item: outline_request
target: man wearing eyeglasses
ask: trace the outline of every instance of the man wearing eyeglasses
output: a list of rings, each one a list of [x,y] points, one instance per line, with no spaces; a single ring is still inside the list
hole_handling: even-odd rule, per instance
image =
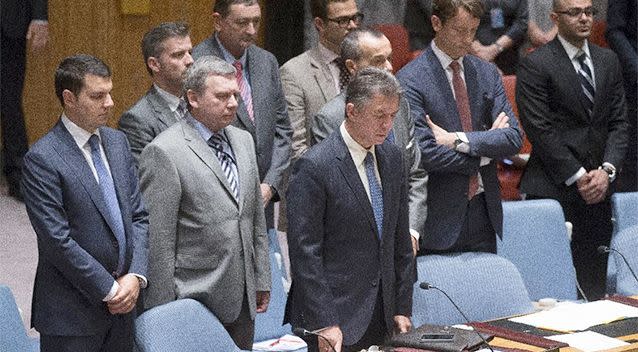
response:
[[[617,172],[622,165],[628,141],[625,99],[619,62],[614,52],[599,47],[588,42],[595,13],[591,0],[555,0],[550,18],[557,25],[558,35],[554,40],[536,50],[522,61],[518,74],[516,98],[523,126],[532,145],[532,152],[521,182],[521,191],[529,198],[551,198],[560,201],[567,221],[573,224],[571,247],[578,279],[588,299],[599,299],[605,295],[607,257],[597,254],[597,246],[609,244],[612,232],[611,211],[609,199]]]
[[[311,146],[310,123],[312,118],[325,103],[337,95],[348,82],[349,78],[349,73],[339,55],[339,49],[342,41],[347,33],[358,27],[363,18],[363,14],[359,13],[355,0],[311,0],[310,4],[314,24],[319,36],[319,40],[316,46],[285,63],[281,68],[280,72],[293,132],[292,139],[292,161],[297,159]]]

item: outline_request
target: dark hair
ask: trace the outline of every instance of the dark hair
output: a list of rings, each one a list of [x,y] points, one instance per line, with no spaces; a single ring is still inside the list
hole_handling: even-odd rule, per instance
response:
[[[356,109],[362,109],[360,108],[377,94],[385,96],[401,96],[402,92],[401,86],[393,74],[383,69],[372,67],[368,67],[361,70],[353,77],[348,85],[346,93],[346,103],[352,103]]]
[[[199,58],[187,69],[184,81],[184,96],[186,96],[186,91],[191,90],[200,94],[204,91],[206,79],[211,75],[224,76],[234,76],[236,72],[235,68],[227,62],[215,56],[207,55]]]
[[[170,38],[177,37],[184,37],[189,36],[189,27],[187,23],[182,21],[176,22],[166,22],[162,23],[148,31],[144,36],[141,43],[141,47],[147,70],[151,75],[153,73],[147,63],[149,57],[159,57],[165,49],[164,45],[164,41]]]
[[[476,18],[481,18],[484,12],[484,7],[481,0],[432,0],[432,15],[436,15],[444,24],[447,20],[456,16],[458,8],[463,8]]]
[[[86,75],[93,75],[104,78],[111,77],[111,70],[103,61],[96,57],[84,54],[73,55],[62,60],[55,72],[55,87],[56,95],[64,107],[63,91],[68,90],[77,96],[84,87],[84,80]]]
[[[251,6],[257,4],[259,4],[258,0],[214,0],[213,12],[219,13],[222,17],[226,17],[228,15],[231,4],[232,5],[242,4],[246,6]]]
[[[326,19],[327,17],[327,10],[328,4],[335,2],[345,2],[350,0],[311,0],[310,3],[310,7],[311,13],[313,18],[317,18]]]
[[[341,44],[340,49],[340,58],[344,61],[349,59],[355,61],[359,60],[363,54],[359,43],[362,38],[366,36],[370,36],[376,39],[384,37],[383,33],[375,29],[367,28],[359,28],[351,31],[345,36]]]

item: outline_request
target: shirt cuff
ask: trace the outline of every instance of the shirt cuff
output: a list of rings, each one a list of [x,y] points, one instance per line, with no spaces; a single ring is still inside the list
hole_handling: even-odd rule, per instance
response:
[[[565,181],[566,186],[570,186],[579,179],[586,174],[586,171],[582,166],[575,174]]]
[[[139,279],[140,284],[140,288],[144,289],[145,288],[149,285],[148,284],[147,278],[142,275],[137,274],[133,273],[130,273],[135,276]]]
[[[46,20],[33,20],[29,23],[35,24],[39,24],[48,25],[48,21]]]
[[[119,288],[119,284],[114,280],[113,284],[107,296],[101,301],[106,302],[107,302],[114,298]]]
[[[465,132],[456,132],[457,137],[464,143],[459,144],[456,148],[457,151],[462,153],[469,154],[470,153],[470,149],[469,140]]]
[[[492,159],[488,157],[481,157],[480,161],[480,165],[481,167],[487,165],[491,162]]]
[[[410,228],[409,230],[410,234],[414,239],[418,241],[420,237],[420,236],[419,232],[415,230]]]

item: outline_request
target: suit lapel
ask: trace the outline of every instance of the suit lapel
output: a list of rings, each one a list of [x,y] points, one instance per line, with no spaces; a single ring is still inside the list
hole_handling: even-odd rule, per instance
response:
[[[469,101],[472,120],[472,127],[474,131],[479,131],[484,129],[481,122],[482,113],[481,109],[481,105],[483,102],[483,98],[480,93],[479,80],[478,73],[473,63],[469,59],[463,58],[465,82]]]
[[[322,62],[320,53],[318,47],[316,46],[308,52],[309,59],[312,71],[312,74],[322,94],[325,101],[329,101],[332,97],[336,96],[338,92],[337,92],[331,76],[329,67]]]
[[[164,100],[159,95],[154,85],[149,90],[147,94],[147,98],[151,106],[155,112],[158,119],[160,121],[167,127],[169,127],[177,121],[174,114]]]
[[[455,99],[444,69],[430,46],[429,45],[424,54],[427,61],[427,69],[431,71],[431,76],[433,80],[430,86],[432,94],[439,94],[441,98],[433,101],[443,102],[444,106],[441,111],[443,114],[444,120],[440,121],[432,120],[437,124],[448,129],[457,131],[462,130],[459,114]],[[437,115],[427,111],[434,120]]]
[[[377,228],[372,207],[356,167],[348,149],[340,133],[335,133],[334,153],[338,162],[336,163],[340,171],[344,177],[350,189],[354,194],[359,204],[359,209],[362,209],[367,219],[371,229],[377,238]]]
[[[582,89],[580,85],[580,79],[571,61],[557,36],[553,41],[549,43],[554,54],[557,67],[557,72],[560,77],[560,84],[566,85],[566,89],[562,89],[561,91],[570,96],[565,100],[570,104],[572,104],[573,111],[585,121],[589,121],[590,119],[584,104],[583,99],[585,99],[582,93]],[[578,102],[578,108],[574,107],[572,102]]]
[[[605,85],[606,75],[605,66],[602,61],[603,59],[600,55],[598,48],[590,44],[589,47],[592,62],[594,69],[595,82],[596,86],[594,100],[594,106],[592,114],[592,117],[597,116],[598,110],[603,106],[603,102],[601,100],[604,95],[601,90]]]

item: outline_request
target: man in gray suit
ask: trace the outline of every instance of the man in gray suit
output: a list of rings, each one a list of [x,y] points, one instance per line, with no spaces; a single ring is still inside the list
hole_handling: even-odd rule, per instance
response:
[[[119,121],[119,129],[125,133],[129,141],[134,158],[137,163],[139,156],[144,147],[163,131],[183,117],[185,110],[185,102],[181,99],[183,78],[185,71],[193,62],[191,55],[192,46],[189,34],[189,26],[183,22],[168,22],[161,24],[147,32],[142,40],[142,51],[147,69],[153,80],[153,84],[146,94],[134,105],[122,115]]]
[[[328,101],[337,95],[346,83],[349,74],[339,55],[339,47],[346,34],[358,26],[363,17],[358,11],[355,0],[311,0],[310,4],[315,26],[319,36],[319,40],[316,46],[285,63],[280,69],[282,84],[288,106],[288,110],[293,131],[292,140],[292,161],[297,159],[311,146],[310,123],[312,116]]]
[[[234,125],[248,131],[252,135],[256,148],[262,198],[266,211],[267,228],[274,228],[272,203],[278,201],[282,185],[282,177],[290,162],[290,147],[292,131],[280,79],[278,63],[272,54],[254,45],[261,16],[260,6],[258,0],[216,0],[213,9],[213,14],[215,33],[194,48],[192,56],[196,59],[207,54],[221,58],[234,66],[237,71],[236,77],[241,95]]]
[[[184,89],[190,110],[185,118],[164,131],[143,150],[140,159],[141,188],[149,209],[151,226],[150,244],[149,279],[153,284],[145,298],[145,309],[183,298],[191,298],[200,301],[219,318],[237,345],[243,349],[252,349],[255,313],[266,311],[269,301],[271,284],[267,236],[258,175],[255,148],[249,133],[229,124],[235,119],[239,90],[235,78],[235,69],[229,64],[210,55],[199,59],[190,67],[185,78]]]
[[[405,171],[408,181],[410,232],[412,236],[413,249],[415,254],[419,247],[419,238],[422,233],[427,214],[427,186],[428,174],[420,167],[421,153],[414,139],[414,123],[410,115],[409,107],[406,100],[402,98],[400,102],[399,110],[394,121],[392,129],[388,139],[400,147],[403,155]],[[346,36],[341,45],[341,56],[352,75],[367,67],[377,67],[392,72],[392,66],[390,62],[392,51],[390,42],[381,32],[371,29],[356,29]],[[313,118],[311,126],[314,144],[318,143],[329,136],[333,131],[337,130],[344,120],[346,104],[345,102],[346,92],[344,91],[326,104],[319,111]]]

